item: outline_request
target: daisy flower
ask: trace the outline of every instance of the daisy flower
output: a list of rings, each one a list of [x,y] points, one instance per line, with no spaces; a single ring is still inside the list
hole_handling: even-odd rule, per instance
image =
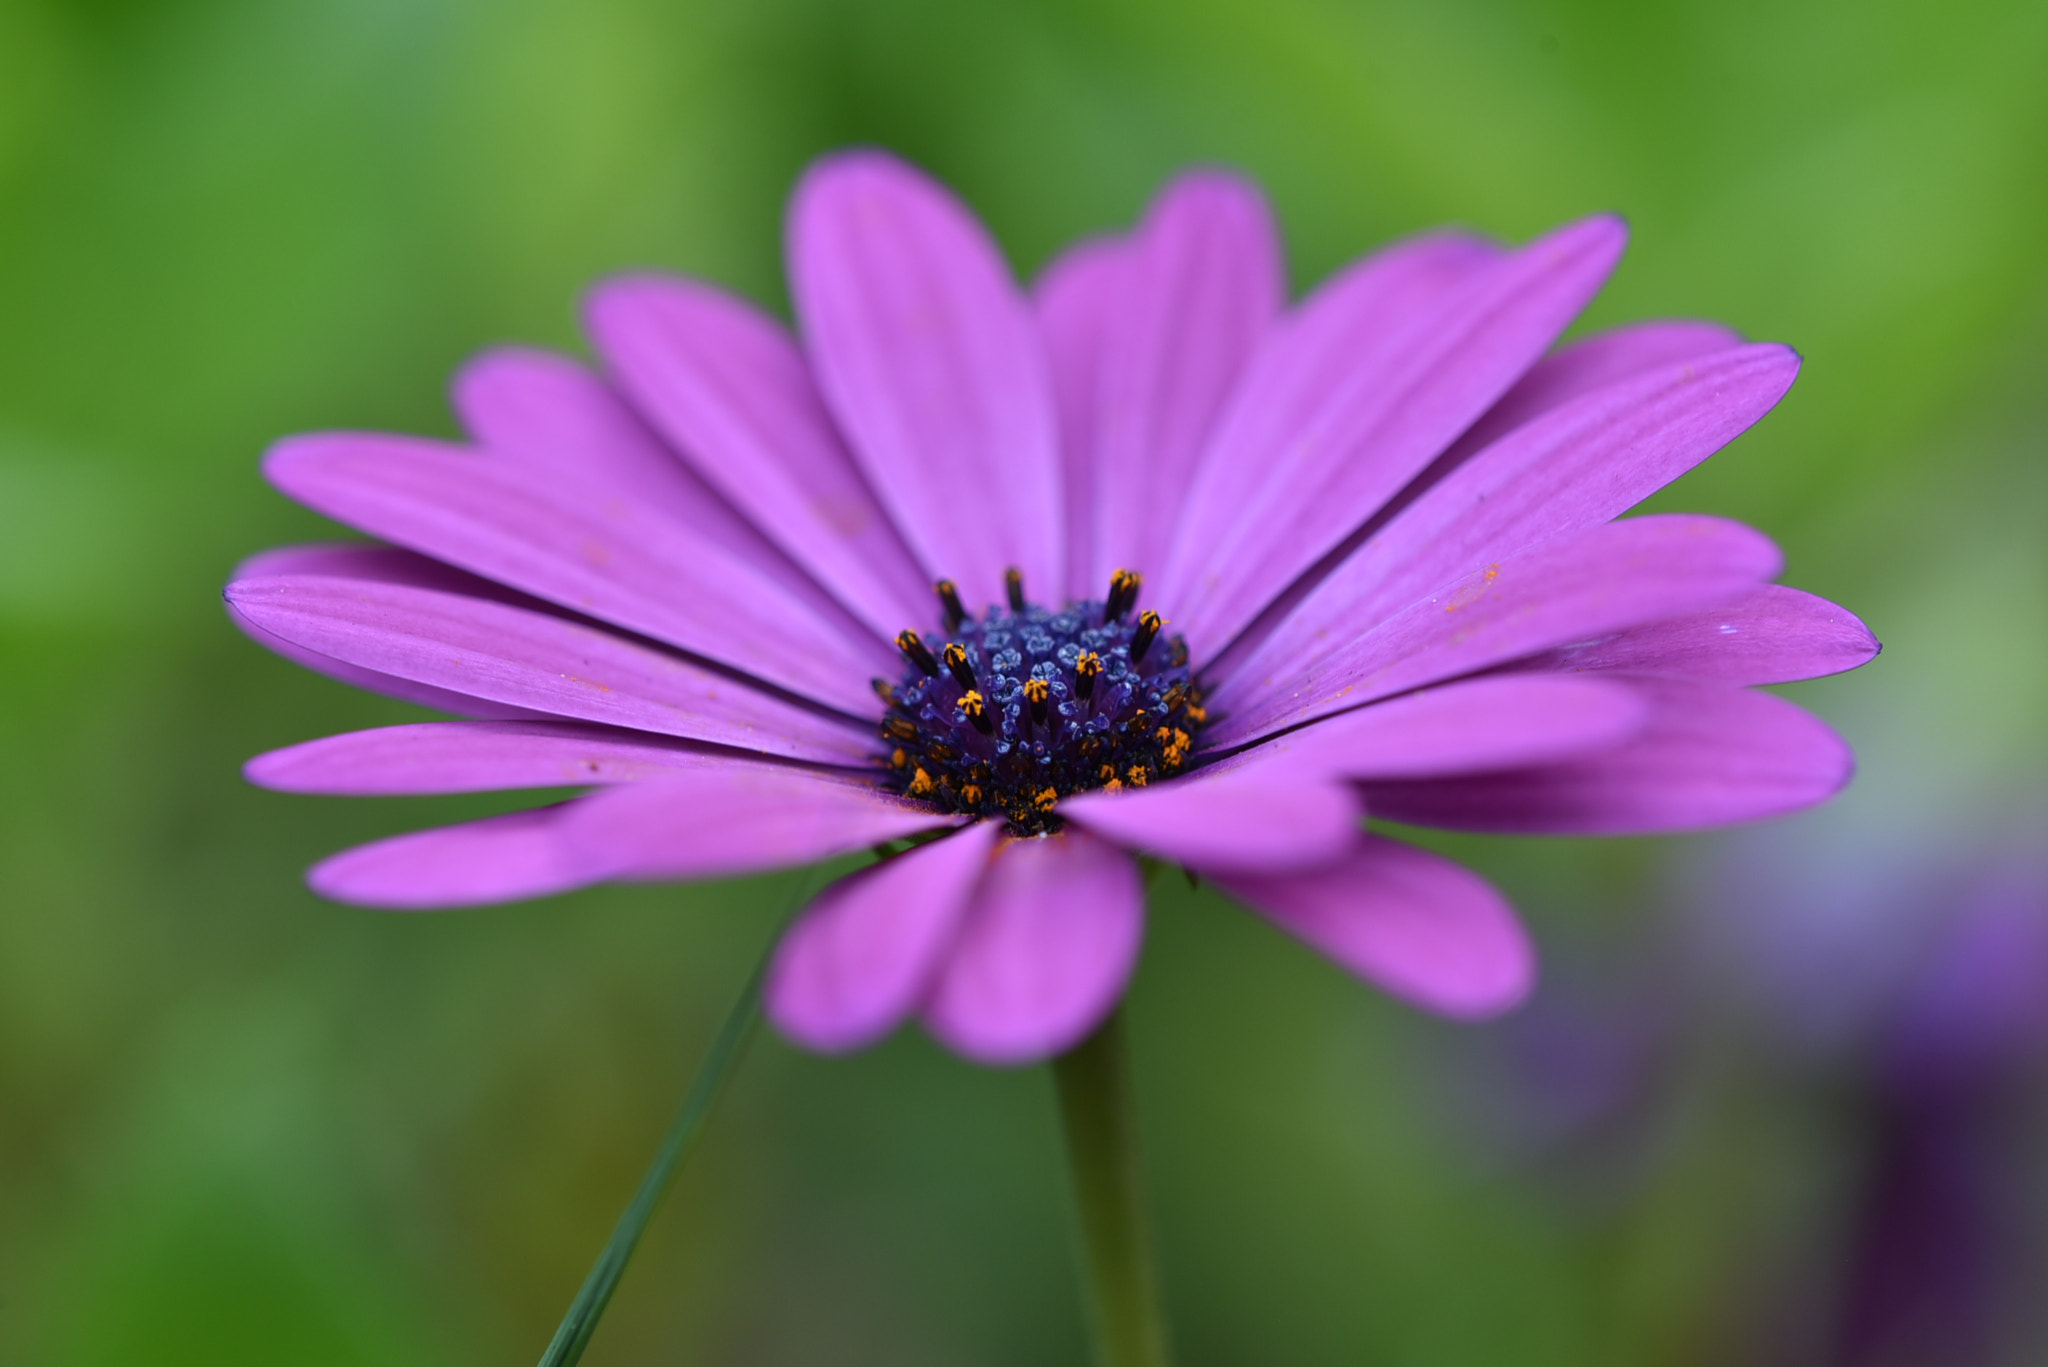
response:
[[[1021,290],[985,230],[944,187],[887,154],[859,150],[815,164],[793,196],[787,246],[798,329],[699,282],[647,274],[598,286],[584,314],[599,368],[535,350],[483,354],[453,384],[466,443],[335,432],[279,442],[264,471],[286,496],[376,539],[259,554],[226,587],[231,615],[254,639],[316,671],[464,718],[339,735],[257,757],[247,774],[270,788],[330,795],[582,787],[573,800],[349,849],[311,870],[317,892],[363,906],[434,909],[542,896],[605,880],[724,879],[878,848],[884,857],[828,887],[785,934],[767,979],[768,1014],[787,1036],[822,1051],[859,1048],[913,1018],[970,1060],[1013,1065],[1069,1050],[1113,1011],[1140,951],[1145,897],[1140,858],[1176,863],[1362,978],[1432,1011],[1481,1018],[1517,1003],[1535,972],[1530,940],[1501,894],[1459,864],[1367,828],[1366,818],[1466,830],[1608,835],[1686,830],[1783,814],[1828,798],[1851,774],[1848,748],[1812,716],[1754,687],[1854,668],[1878,646],[1848,611],[1774,582],[1781,555],[1763,534],[1714,516],[1619,516],[1743,432],[1788,391],[1799,357],[1701,322],[1651,322],[1555,345],[1618,261],[1626,229],[1610,216],[1570,224],[1517,249],[1454,231],[1418,236],[1363,259],[1289,306],[1275,225],[1254,187],[1207,170],[1170,184],[1131,234],[1083,242]]]

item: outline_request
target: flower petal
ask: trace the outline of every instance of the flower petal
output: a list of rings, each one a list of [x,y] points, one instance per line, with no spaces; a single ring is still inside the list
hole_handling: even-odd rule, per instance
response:
[[[1637,675],[1625,677],[1654,704],[1649,724],[1634,739],[1598,754],[1552,766],[1469,778],[1369,784],[1366,793],[1375,814],[1395,821],[1481,831],[1618,835],[1694,830],[1781,815],[1823,802],[1844,787],[1853,773],[1853,756],[1845,743],[1824,723],[1779,697],[1708,682]]]
[[[268,635],[350,666],[540,714],[598,722],[828,764],[871,763],[874,752],[861,727],[762,693],[680,658],[575,622],[498,603],[405,585],[307,575],[237,580],[225,590],[231,608]]]
[[[823,405],[799,348],[778,322],[740,300],[689,280],[651,276],[614,280],[595,291],[585,308],[588,327],[601,356],[628,394],[696,470],[866,624],[885,638],[935,615],[929,578],[920,570],[849,455]]]
[[[484,450],[576,480],[594,479],[668,515],[691,532],[765,568],[786,561],[669,448],[606,382],[569,357],[523,348],[503,348],[482,353],[465,364],[452,382],[453,405],[467,433]]]
[[[264,472],[286,495],[335,519],[571,609],[670,643],[857,715],[875,710],[867,679],[895,672],[899,664],[885,643],[844,617],[823,615],[764,572],[600,483],[569,485],[541,470],[493,460],[440,443],[370,434],[329,434],[292,438],[271,448]]]
[[[763,763],[762,756],[745,757],[688,741],[569,721],[473,721],[399,725],[330,736],[257,756],[244,766],[244,776],[257,785],[281,791],[335,795],[399,795],[442,794],[558,786],[608,785],[640,781],[675,771]]]
[[[1635,689],[1620,681],[1519,674],[1478,678],[1438,686],[1335,715],[1262,743],[1249,752],[1300,776],[1336,774],[1352,778],[1415,778],[1489,772],[1558,761],[1621,743],[1646,725],[1651,708]]]
[[[1156,601],[1172,605],[1198,658],[1214,657],[1271,602],[1401,490],[1530,368],[1603,283],[1619,257],[1627,233],[1618,219],[1597,218],[1569,226],[1494,262],[1463,272],[1464,283],[1407,300],[1375,329],[1368,344],[1343,356],[1342,378],[1306,404],[1295,398],[1282,422],[1263,411],[1276,402],[1263,373],[1280,365],[1330,372],[1338,358],[1299,354],[1329,345],[1314,327],[1283,327],[1262,350],[1206,451]]]
[[[606,381],[569,358],[537,350],[506,348],[485,353],[465,365],[454,382],[453,401],[464,426],[489,455],[512,459],[573,483],[626,493],[643,507],[660,513],[692,540],[712,543],[768,578],[820,616],[836,620],[844,613],[843,605],[678,457]],[[886,640],[898,628],[880,632]]]
[[[559,838],[559,822],[568,805],[511,813],[464,824],[408,833],[341,852],[314,866],[307,875],[308,885],[321,896],[344,903],[393,910],[431,910],[523,900],[567,891],[596,881],[571,866]]]
[[[787,767],[760,765],[737,769],[701,770],[605,790],[580,800],[564,824],[562,837],[573,849],[576,866],[596,878],[638,880],[705,879],[741,876],[830,858],[917,833],[961,824],[961,820],[888,797],[868,781]]]
[[[1113,569],[1163,569],[1199,452],[1254,349],[1271,328],[1282,303],[1284,283],[1277,233],[1262,194],[1242,180],[1215,171],[1182,176],[1156,199],[1130,248],[1125,285],[1102,339],[1091,442],[1092,561],[1072,593],[1076,596],[1100,596]]]
[[[783,1033],[802,1045],[824,1052],[848,1052],[879,1040],[918,1009],[988,863],[1000,825],[979,821],[957,833],[913,849],[841,879],[816,900],[781,939],[767,977],[766,1004],[769,1017]]]
[[[508,600],[526,597],[409,551],[370,543],[327,543],[276,548],[248,558],[235,569],[234,580],[292,574],[311,574],[403,584]],[[459,716],[495,719],[542,719],[548,714],[486,700],[359,667],[296,645],[259,627],[229,601],[226,606],[230,622],[254,642],[300,666],[357,688]]]
[[[807,347],[823,393],[870,483],[927,572],[954,579],[971,609],[1002,600],[1005,567],[1020,568],[1029,591],[1043,596],[1064,582],[1064,515],[1055,410],[1046,358],[1028,306],[986,232],[946,189],[895,158],[867,150],[828,158],[809,170],[795,196],[790,219],[790,277]]]
[[[1220,873],[1214,878],[1220,888],[1359,977],[1428,1010],[1454,1018],[1483,1019],[1509,1010],[1527,997],[1535,978],[1535,950],[1507,900],[1478,875],[1440,856],[1380,836],[1363,835],[1349,860],[1307,873],[1272,875]]]
[[[1076,1044],[1108,1016],[1136,962],[1143,926],[1143,889],[1134,862],[1120,850],[1071,827],[1055,836],[1013,841],[1003,846],[979,887],[923,1015],[931,1032],[956,1052],[985,1064],[1022,1064],[1046,1058]]]
[[[1775,546],[1758,531],[1726,520],[1688,515],[1657,515],[1606,524],[1494,563],[1436,590],[1374,627],[1305,662],[1275,660],[1276,676],[1257,680],[1245,669],[1217,689],[1209,704],[1224,713],[1203,738],[1212,747],[1233,746],[1287,725],[1672,615],[1699,611],[1740,599],[1778,572],[1783,562]]]
[[[1633,671],[1672,674],[1744,685],[1776,684],[1815,678],[1856,668],[1875,657],[1882,648],[1867,626],[1850,612],[1822,598],[1785,586],[1767,584],[1742,600],[1713,611],[1670,618],[1635,627],[1606,639],[1546,653],[1518,667],[1575,671]]]
[[[1432,471],[1452,469],[1509,432],[1570,401],[1603,388],[1744,345],[1740,335],[1722,325],[1694,320],[1670,320],[1628,325],[1580,338],[1537,363],[1432,466]]]
[[[1088,792],[1062,801],[1058,809],[1067,819],[1129,849],[1204,868],[1301,868],[1327,862],[1349,848],[1365,809],[1347,785],[1273,765],[1253,764],[1220,771],[1203,771],[1139,789]]]
[[[1605,523],[1721,448],[1768,412],[1791,386],[1800,365],[1798,356],[1783,346],[1747,346],[1679,364],[1591,393],[1517,429],[1462,465],[1397,515],[1317,584],[1256,648],[1229,669],[1220,689],[1298,666],[1344,643],[1442,584],[1537,543]]]
[[[1045,343],[1058,410],[1066,516],[1066,597],[1080,597],[1090,592],[1093,581],[1094,476],[1097,398],[1112,320],[1120,313],[1133,269],[1131,243],[1118,237],[1086,240],[1061,254],[1041,273],[1034,290],[1034,304]]]

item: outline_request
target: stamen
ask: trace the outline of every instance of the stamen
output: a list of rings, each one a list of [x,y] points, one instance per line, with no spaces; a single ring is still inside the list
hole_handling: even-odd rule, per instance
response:
[[[1129,649],[1132,666],[1139,665],[1165,621],[1154,611],[1149,609],[1139,616],[1137,627],[1132,636]]]
[[[914,630],[906,629],[897,635],[896,644],[908,660],[927,676],[937,677],[938,671],[938,662]]]
[[[870,685],[885,706],[893,706],[896,701],[896,695],[895,686],[888,681],[880,678],[873,678]]]
[[[916,741],[917,735],[916,724],[907,717],[891,716],[883,721],[881,729],[884,736],[891,739],[906,742]]]
[[[1119,622],[1135,603],[1142,581],[1142,576],[1120,567],[1112,573],[1104,611],[1104,623]]]
[[[979,686],[965,649],[957,643],[949,643],[944,649],[941,656],[942,661],[954,679],[964,690],[976,690]]]
[[[1029,715],[1034,724],[1041,726],[1046,724],[1048,713],[1048,701],[1050,694],[1050,686],[1047,681],[1041,678],[1033,678],[1023,683],[1022,692],[1028,704]]]
[[[1021,571],[1014,566],[1005,570],[1004,576],[1008,602],[1013,613],[1023,613],[1026,607]]]
[[[1103,666],[1099,657],[1094,651],[1087,651],[1080,655],[1074,666],[1077,680],[1077,693],[1083,701],[1092,701],[1095,679],[1102,672]]]
[[[934,586],[942,605],[942,616],[945,629],[949,634],[957,632],[966,615],[953,580],[941,578]]]
[[[983,698],[979,691],[970,689],[956,703],[957,708],[974,726],[984,736],[992,734],[993,724],[987,713]]]

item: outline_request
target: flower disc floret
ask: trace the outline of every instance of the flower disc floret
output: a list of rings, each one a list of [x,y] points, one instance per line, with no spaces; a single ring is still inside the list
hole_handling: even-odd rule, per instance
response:
[[[1008,576],[1008,602],[967,616],[950,581],[937,585],[943,628],[935,643],[908,629],[897,637],[907,665],[900,682],[875,681],[886,707],[880,734],[889,743],[889,789],[950,813],[1006,818],[1011,833],[1036,836],[1062,828],[1057,802],[1080,791],[1140,787],[1184,768],[1206,716],[1188,666],[1188,651],[1180,636],[1161,635],[1165,622],[1154,610],[1131,615],[1140,581],[1138,575],[1119,570],[1105,599],[1071,600],[1056,611],[1026,600],[1020,575]]]

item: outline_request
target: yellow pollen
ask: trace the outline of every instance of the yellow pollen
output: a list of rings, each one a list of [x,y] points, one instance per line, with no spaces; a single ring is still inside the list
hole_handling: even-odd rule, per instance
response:
[[[1074,667],[1077,675],[1084,676],[1092,676],[1100,674],[1102,666],[1099,656],[1093,651],[1081,653]]]
[[[1115,782],[1115,771],[1112,765],[1105,764],[1100,767],[1098,776],[1100,781],[1106,784]]]
[[[1145,787],[1150,776],[1147,767],[1142,765],[1131,766],[1126,775],[1127,780],[1133,787]]]
[[[1039,811],[1051,811],[1056,804],[1058,796],[1057,790],[1053,787],[1048,786],[1039,790],[1034,796],[1034,803]]]
[[[1208,716],[1206,709],[1194,703],[1189,703],[1185,710],[1187,717],[1198,725],[1206,723]]]
[[[927,771],[921,766],[916,769],[909,786],[909,792],[912,796],[921,797],[927,797],[933,792],[935,785]]]
[[[983,796],[983,790],[977,785],[969,784],[964,786],[961,792],[962,797],[967,804],[977,806],[981,803]]]
[[[984,712],[983,698],[979,691],[970,689],[963,694],[956,704],[962,715],[971,718],[979,716]]]
[[[1113,777],[1103,784],[1101,791],[1113,793],[1121,791],[1124,785],[1121,781]]]
[[[891,767],[898,770],[904,769],[908,763],[907,752],[899,746],[892,753],[890,761]]]
[[[1038,678],[1031,678],[1024,683],[1022,690],[1027,701],[1033,704],[1043,703],[1049,697],[1049,685],[1046,680]]]

